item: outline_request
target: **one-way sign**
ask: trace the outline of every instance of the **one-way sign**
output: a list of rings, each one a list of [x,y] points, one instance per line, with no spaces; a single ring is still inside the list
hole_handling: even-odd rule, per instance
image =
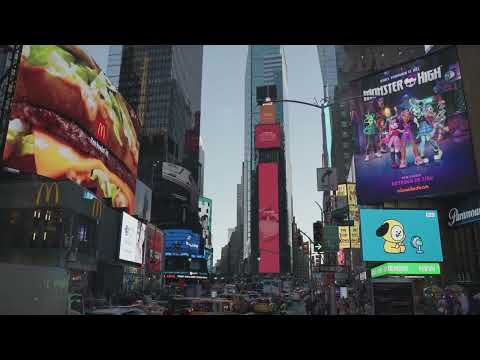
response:
[[[337,179],[336,168],[317,168],[317,191],[334,191],[337,189],[338,183]]]

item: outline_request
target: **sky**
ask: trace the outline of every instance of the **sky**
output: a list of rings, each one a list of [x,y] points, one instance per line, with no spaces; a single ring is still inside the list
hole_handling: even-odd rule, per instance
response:
[[[214,248],[214,261],[220,258],[222,248],[228,241],[228,229],[236,225],[236,185],[241,181],[241,167],[243,159],[244,130],[245,114],[245,77],[247,52],[248,46],[233,45],[229,46],[217,45],[204,47],[202,90],[202,120],[201,135],[204,141],[205,161],[204,196],[212,198],[212,240]],[[289,138],[292,164],[293,210],[298,226],[311,237],[313,230],[313,222],[320,219],[320,211],[314,201],[320,201],[320,194],[316,190],[316,168],[321,166],[321,115],[319,109],[298,104],[289,104],[290,134]],[[288,97],[292,99],[311,102],[322,97],[322,82],[316,47],[312,45],[294,45],[285,47],[286,59],[288,71]]]
[[[236,226],[236,185],[240,183],[243,157],[245,111],[245,80],[247,45],[217,45],[204,47],[202,90],[202,112],[201,135],[203,140],[205,153],[204,196],[212,198],[212,240],[214,248],[214,261],[220,258],[221,249],[228,241],[228,229]],[[321,201],[320,193],[316,192],[316,168],[321,166],[321,115],[319,109],[298,104],[289,104],[290,132],[289,136],[292,166],[293,211],[297,224],[303,231],[312,236],[312,223],[320,219],[320,211],[313,200]],[[316,45],[287,45],[285,49],[288,72],[288,97],[291,99],[311,102],[322,97],[322,82]],[[81,45],[96,61],[101,68],[106,72],[108,61],[108,45]]]

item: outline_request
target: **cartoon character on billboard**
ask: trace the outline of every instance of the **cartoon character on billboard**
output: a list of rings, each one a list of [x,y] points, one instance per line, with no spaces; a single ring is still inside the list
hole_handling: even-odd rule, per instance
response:
[[[437,115],[434,110],[433,104],[429,103],[424,106],[423,112],[425,121],[429,126],[424,126],[423,131],[419,135],[421,139],[420,148],[421,157],[423,158],[425,163],[429,163],[429,159],[424,157],[424,148],[426,142],[430,143],[434,154],[434,160],[440,160],[443,153],[433,136],[434,134],[435,128],[438,128],[437,120],[436,119]]]
[[[381,97],[374,100],[373,105],[375,109],[376,113],[376,125],[378,130],[379,138],[378,147],[381,153],[387,153],[386,144],[384,140],[388,133],[386,119],[387,115],[387,111],[389,111],[389,108],[385,107],[384,99],[385,98]]]
[[[384,250],[386,253],[397,254],[404,253],[406,249],[404,242],[406,237],[404,227],[399,221],[392,219],[388,219],[390,220],[385,220],[383,224],[376,230],[376,235],[384,239]]]
[[[449,132],[449,128],[446,124],[446,109],[445,100],[440,96],[434,96],[437,103],[438,110],[436,115],[433,120],[433,127],[432,138],[436,139],[439,143],[443,139],[444,133]]]
[[[389,122],[388,129],[388,133],[384,141],[386,145],[390,150],[392,165],[391,163],[392,168],[398,168],[401,161],[401,145],[402,147],[401,139],[402,133],[405,131],[401,127],[400,123],[397,117],[389,119],[388,124]],[[396,162],[398,157],[398,163]]]
[[[377,143],[376,136],[378,132],[377,127],[375,121],[375,113],[367,113],[365,116],[363,133],[366,135],[367,140],[366,153],[365,161],[369,161],[369,154],[372,150],[375,157],[382,157],[377,147]]]
[[[415,133],[416,128],[413,115],[411,111],[407,108],[404,108],[400,114],[400,118],[403,126],[404,132],[402,136],[401,157],[400,168],[407,168],[406,153],[408,144],[411,144],[414,157],[415,157],[415,165],[419,166],[423,164],[422,160],[419,153],[416,142]]]

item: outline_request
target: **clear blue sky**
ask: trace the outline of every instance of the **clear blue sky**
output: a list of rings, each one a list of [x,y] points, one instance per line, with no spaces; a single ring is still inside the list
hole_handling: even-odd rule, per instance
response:
[[[221,247],[227,243],[228,228],[234,227],[236,223],[236,185],[240,182],[243,157],[244,120],[244,95],[247,46],[233,45],[204,46],[202,97],[202,120],[201,135],[204,141],[205,159],[205,196],[213,199],[212,236],[214,251],[214,261],[220,257]],[[312,235],[312,223],[320,218],[320,211],[313,201],[322,199],[316,189],[316,168],[321,166],[321,119],[319,110],[298,104],[289,104],[290,126],[290,145],[292,166],[294,214],[299,227],[308,234]],[[312,45],[291,45],[285,47],[288,75],[288,97],[293,99],[313,102],[313,97],[322,98],[322,82],[316,47]],[[82,45],[95,59],[101,68],[106,71],[108,60],[108,45]]]

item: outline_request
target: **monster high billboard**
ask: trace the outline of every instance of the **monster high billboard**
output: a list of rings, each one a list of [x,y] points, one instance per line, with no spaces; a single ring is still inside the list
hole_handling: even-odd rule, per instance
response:
[[[471,190],[477,183],[470,127],[463,90],[462,80],[456,48],[451,47],[389,70],[360,79],[353,83],[356,92],[364,97],[353,102],[350,114],[354,131],[357,193],[360,204],[372,204],[395,199],[405,199],[430,196],[441,193],[454,193]]]
[[[360,215],[362,246],[361,245],[363,261],[426,262],[442,262],[443,260],[437,210],[409,210],[387,209],[360,209]]]

